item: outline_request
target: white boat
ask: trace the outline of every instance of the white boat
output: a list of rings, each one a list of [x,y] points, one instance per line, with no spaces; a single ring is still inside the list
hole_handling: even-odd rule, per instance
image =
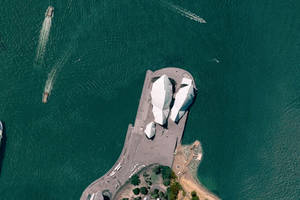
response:
[[[42,101],[43,103],[47,103],[47,100],[49,96],[49,93],[48,92],[44,92],[43,95]]]
[[[50,6],[49,6],[46,11],[45,16],[45,17],[49,17],[52,18],[54,13],[54,7]]]
[[[3,125],[1,121],[0,122],[0,142],[1,142],[3,130]]]

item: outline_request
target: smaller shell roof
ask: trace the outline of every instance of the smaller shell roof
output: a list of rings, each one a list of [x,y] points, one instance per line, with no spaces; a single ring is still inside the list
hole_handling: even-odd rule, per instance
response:
[[[144,131],[144,132],[149,139],[152,139],[150,138],[154,137],[155,133],[156,133],[156,129],[155,129],[156,127],[154,122],[149,122],[151,123],[148,123]]]

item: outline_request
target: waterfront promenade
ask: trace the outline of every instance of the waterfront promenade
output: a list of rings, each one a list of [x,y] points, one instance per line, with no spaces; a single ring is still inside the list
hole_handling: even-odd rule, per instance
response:
[[[146,166],[154,163],[171,167],[174,159],[174,152],[178,143],[181,143],[181,141],[188,113],[187,111],[178,124],[175,123],[169,119],[165,127],[156,124],[156,134],[153,140],[150,140],[145,137],[144,130],[146,125],[153,120],[151,100],[150,94],[153,81],[165,73],[170,78],[174,86],[174,95],[179,88],[183,77],[193,78],[187,71],[177,68],[164,68],[153,72],[149,70],[147,71],[135,121],[134,126],[129,124],[122,152],[113,167],[104,175],[89,185],[82,194],[80,200],[104,200],[113,199],[116,192],[131,176]],[[194,83],[193,79],[194,88],[196,88]]]

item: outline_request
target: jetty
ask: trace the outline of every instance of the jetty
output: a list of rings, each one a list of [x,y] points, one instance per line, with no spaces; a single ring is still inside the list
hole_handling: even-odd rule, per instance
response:
[[[152,164],[158,164],[172,167],[174,159],[174,153],[177,145],[182,143],[181,142],[188,114],[188,109],[178,123],[173,122],[169,117],[165,126],[156,125],[156,133],[154,138],[150,140],[146,137],[144,132],[146,125],[154,120],[154,117],[152,112],[151,95],[150,95],[153,82],[162,75],[167,75],[173,84],[174,90],[173,95],[180,89],[182,78],[187,78],[192,80],[193,87],[196,89],[194,80],[190,73],[182,69],[170,67],[171,68],[164,68],[153,72],[149,70],[147,71],[135,121],[134,125],[129,124],[123,148],[121,153],[118,159],[112,168],[104,175],[89,185],[83,192],[80,200],[112,200],[120,187],[133,175],[145,167]]]

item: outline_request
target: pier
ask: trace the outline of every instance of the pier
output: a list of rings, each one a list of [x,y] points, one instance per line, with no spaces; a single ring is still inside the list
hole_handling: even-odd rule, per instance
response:
[[[153,164],[158,164],[171,167],[174,159],[174,154],[177,144],[180,144],[183,134],[188,114],[188,110],[177,124],[169,119],[165,127],[156,124],[156,134],[153,140],[148,140],[144,133],[144,130],[147,124],[153,120],[151,98],[150,94],[153,82],[157,78],[165,74],[171,79],[174,89],[173,98],[179,88],[182,78],[186,77],[192,79],[194,88],[196,88],[193,78],[187,71],[177,68],[164,68],[153,72],[149,70],[147,71],[137,113],[134,125],[129,124],[122,152],[113,167],[104,175],[89,185],[82,194],[80,200],[112,200],[118,190],[131,176],[147,166]]]

